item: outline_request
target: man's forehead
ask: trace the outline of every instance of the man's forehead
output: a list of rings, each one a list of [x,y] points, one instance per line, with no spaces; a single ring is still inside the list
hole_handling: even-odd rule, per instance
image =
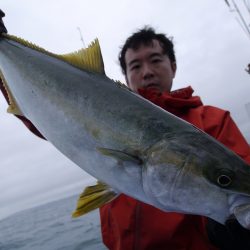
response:
[[[154,39],[147,41],[142,41],[139,43],[138,44],[136,47],[132,48],[131,47],[127,49],[128,50],[126,51],[131,50],[135,52],[143,48],[154,48],[158,49],[163,50],[161,44],[158,40]]]
[[[144,54],[145,53],[149,53],[147,54],[153,53],[157,53],[161,54],[163,53],[163,49],[158,40],[154,39],[147,43],[142,43],[136,48],[128,48],[125,54],[125,59],[127,62],[134,59],[136,57]]]

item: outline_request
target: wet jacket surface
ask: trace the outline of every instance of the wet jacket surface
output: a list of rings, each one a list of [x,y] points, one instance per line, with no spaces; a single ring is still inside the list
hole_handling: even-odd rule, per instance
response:
[[[180,213],[169,213],[163,212],[158,209],[122,194],[113,201],[100,208],[101,226],[104,244],[110,249],[123,250],[138,250],[143,249],[158,250],[162,249],[181,250],[201,250],[216,249],[209,241],[206,230],[206,225],[207,219],[201,216],[178,214]],[[170,93],[159,93],[153,90],[138,90],[142,96],[168,111],[189,122],[214,137],[229,148],[235,152],[250,164],[250,149],[248,144],[230,116],[229,112],[210,106],[204,106],[198,96],[192,96],[193,91],[191,87],[187,87]]]

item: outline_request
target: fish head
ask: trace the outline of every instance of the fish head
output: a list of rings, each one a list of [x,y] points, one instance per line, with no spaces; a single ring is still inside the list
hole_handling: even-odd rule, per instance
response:
[[[241,225],[245,228],[250,229],[250,166],[239,157],[232,152],[227,152],[233,156],[227,159],[229,160],[224,159],[224,162],[217,165],[209,170],[209,166],[205,166],[203,174],[211,183],[221,188],[221,191],[226,193],[228,198],[229,213],[235,217]]]
[[[249,228],[250,222],[250,167],[242,160],[232,152],[219,146],[212,144],[213,150],[207,151],[203,144],[200,147],[185,144],[178,140],[163,140],[148,150],[148,158],[143,175],[143,186],[145,192],[153,204],[165,211],[171,211],[189,214],[203,215],[211,218],[222,224],[233,214],[244,228]]]
[[[227,149],[227,155],[223,154],[214,155],[210,155],[210,159],[205,163],[203,165],[202,171],[205,178],[210,182],[226,191],[229,191],[234,193],[238,193],[246,195],[250,195],[250,166],[246,163],[238,156],[231,151]]]

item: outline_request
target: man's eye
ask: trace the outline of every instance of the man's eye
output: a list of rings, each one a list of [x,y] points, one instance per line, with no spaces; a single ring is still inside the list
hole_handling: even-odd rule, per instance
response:
[[[151,61],[153,63],[158,63],[162,61],[160,58],[156,58]]]
[[[135,70],[140,68],[140,65],[138,64],[134,65],[131,67],[131,70]]]

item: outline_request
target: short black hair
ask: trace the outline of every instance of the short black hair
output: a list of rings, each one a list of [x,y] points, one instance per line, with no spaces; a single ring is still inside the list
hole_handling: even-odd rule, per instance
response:
[[[140,29],[129,37],[127,39],[120,52],[119,56],[119,60],[122,71],[125,76],[126,74],[126,68],[125,55],[128,49],[130,48],[135,50],[139,48],[142,44],[147,46],[151,44],[153,39],[158,40],[160,44],[163,49],[163,53],[167,55],[172,63],[174,62],[175,63],[176,61],[174,47],[172,40],[172,38],[168,38],[165,34],[161,33],[156,33],[154,29],[151,27],[147,26],[142,29]]]

